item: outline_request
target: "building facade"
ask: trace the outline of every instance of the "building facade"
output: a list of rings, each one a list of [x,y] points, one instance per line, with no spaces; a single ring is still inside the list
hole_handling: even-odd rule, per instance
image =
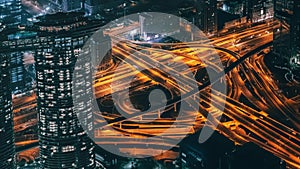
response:
[[[24,93],[32,89],[34,77],[31,77],[30,74],[35,72],[34,71],[34,70],[29,71],[28,69],[25,69],[29,66],[34,64],[32,62],[30,65],[24,62],[28,58],[32,57],[32,61],[33,59],[34,51],[31,49],[29,49],[32,42],[27,40],[30,39],[35,39],[37,34],[36,32],[26,31],[15,29],[6,29],[4,35],[5,33],[6,37],[1,37],[5,39],[5,45],[9,48],[18,48],[21,50],[13,50],[5,52],[10,57],[11,71],[11,88],[14,95],[18,95],[19,94]],[[9,43],[11,42],[19,42],[17,43]],[[24,47],[26,43],[27,47]]]
[[[81,64],[82,68],[75,67],[75,63],[81,60],[79,54],[84,44],[89,37],[90,33],[86,27],[87,23],[82,13],[59,13],[52,15],[47,15],[43,17],[38,25],[40,33],[39,35],[41,46],[36,52],[35,58],[36,64],[37,88],[39,120],[39,133],[40,155],[41,168],[55,169],[62,168],[76,168],[95,169],[95,164],[94,145],[87,135],[84,129],[88,128],[92,131],[93,121],[93,116],[90,107],[91,102],[86,100],[86,104],[78,103],[77,110],[82,110],[82,112],[75,111],[75,107],[73,103],[73,85],[79,85],[83,83],[77,81],[73,84],[73,75],[74,69],[81,69],[83,74],[75,74],[83,78],[87,77],[91,70],[89,64]],[[90,93],[92,89],[82,89],[81,92],[77,92],[75,96],[85,95],[85,93]],[[83,118],[80,123],[78,117]]]
[[[88,15],[94,15],[100,13],[101,9],[101,6],[103,2],[100,1],[102,0],[86,0],[85,5],[85,9]]]
[[[0,21],[2,21],[5,25],[10,27],[12,26],[16,26],[20,24],[21,22],[22,9],[21,4],[21,0],[0,0]]]
[[[239,15],[242,17],[244,13],[244,4],[242,0],[226,0],[228,1],[224,1],[223,4],[222,9],[227,12],[232,14]]]
[[[273,18],[274,8],[273,3],[274,5],[273,0],[245,0],[243,1],[244,11],[244,16],[246,16],[250,22],[254,23],[256,22],[260,22],[269,19]]]
[[[85,1],[81,0],[62,0],[61,3],[62,10],[63,12],[67,12],[78,11],[82,9],[84,4],[82,3]]]
[[[21,0],[0,0],[0,22],[4,30],[7,30],[14,29],[19,25],[21,24],[22,13]],[[12,84],[11,82],[12,88],[12,90],[15,94],[21,91],[19,90],[24,87],[26,83],[25,80],[26,78],[24,73],[25,73],[24,67],[22,65],[22,54],[17,52],[10,54],[10,59],[11,63],[10,63],[12,70],[11,69],[12,76],[11,74],[12,80]],[[21,35],[9,35],[4,33],[0,36],[2,36],[1,38],[6,38],[6,39],[10,38],[10,40],[20,38]],[[3,37],[3,35],[4,34],[8,35],[6,36],[8,37]]]
[[[5,55],[4,53],[0,53],[0,151],[0,168],[6,169],[11,169],[15,168],[15,156],[14,158],[15,152],[14,135],[13,124],[12,101],[11,91],[10,70],[10,59],[9,55]]]
[[[239,17],[246,17],[249,22],[253,23],[265,21],[265,20],[273,18],[274,14],[274,11],[273,0],[224,0],[222,9],[227,12],[232,14],[239,15],[241,16]]]
[[[196,7],[198,18],[197,18],[195,23],[199,28],[201,30],[206,33],[212,34],[216,33],[218,29],[217,20],[217,0],[197,0],[196,3]]]
[[[18,55],[20,63],[24,62],[20,67],[24,70],[24,63],[32,63],[31,57],[34,57],[35,64],[39,123],[39,139],[41,168],[48,168],[52,169],[63,168],[95,168],[95,164],[94,145],[88,137],[92,137],[93,125],[93,116],[91,107],[92,101],[86,99],[86,95],[91,99],[92,89],[85,86],[91,86],[92,78],[91,80],[91,69],[104,70],[110,67],[113,63],[110,50],[107,55],[99,65],[92,65],[88,63],[98,62],[87,56],[79,56],[87,39],[100,28],[99,22],[94,22],[83,17],[84,13],[60,13],[39,18],[41,21],[32,27],[28,27],[20,29],[4,29],[0,38],[1,68],[1,96],[0,100],[2,105],[0,118],[0,146],[4,151],[0,151],[0,164],[8,164],[14,165],[13,157],[14,153],[11,99],[11,74],[10,70],[15,70],[11,65],[11,60],[13,55]],[[87,53],[96,56],[104,54],[102,48],[111,48],[111,42],[109,37],[96,37],[101,39],[95,43],[93,48],[87,48]],[[21,85],[21,80],[15,85]],[[0,165],[0,168],[12,168],[10,167],[3,167]],[[30,57],[24,59],[25,55]],[[72,91],[75,85],[76,90]],[[73,103],[75,99],[77,104]]]
[[[298,0],[275,0],[274,7],[275,11],[275,19],[279,21],[280,23],[280,28],[274,30],[274,53],[282,57],[287,59],[291,64],[298,67],[299,66],[300,52],[300,1]]]

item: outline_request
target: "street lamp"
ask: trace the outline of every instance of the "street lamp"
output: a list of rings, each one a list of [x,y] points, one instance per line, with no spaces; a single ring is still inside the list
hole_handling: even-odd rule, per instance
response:
[[[126,11],[127,7],[126,9],[126,3],[123,3],[122,7],[123,5],[123,10],[124,18],[125,20]]]

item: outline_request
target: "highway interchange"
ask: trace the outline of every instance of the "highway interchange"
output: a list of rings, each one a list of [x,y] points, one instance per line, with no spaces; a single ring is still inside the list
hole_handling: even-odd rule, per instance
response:
[[[103,107],[110,105],[112,101],[117,105],[119,111],[127,114],[125,118],[118,113],[114,114],[110,112],[95,112],[95,137],[97,145],[106,144],[119,145],[122,152],[138,156],[151,153],[156,154],[161,146],[172,147],[172,142],[200,129],[206,124],[213,128],[238,144],[243,144],[247,142],[252,142],[286,161],[291,167],[300,168],[300,125],[300,116],[297,103],[281,94],[276,83],[272,78],[272,74],[265,65],[263,58],[265,53],[269,52],[270,45],[266,45],[265,49],[256,50],[261,46],[272,43],[273,30],[279,26],[277,22],[269,22],[222,36],[210,38],[210,41],[198,41],[187,43],[152,44],[151,48],[134,41],[124,41],[113,46],[113,55],[117,63],[105,72],[98,72],[95,76],[94,93]],[[166,89],[169,96],[165,98],[172,102],[164,109],[158,108],[149,112],[136,114],[136,106],[131,103],[130,97],[139,98],[140,91],[147,91],[157,87]],[[250,53],[254,53],[227,73],[223,78],[227,84],[227,94],[216,92],[207,83],[208,77],[200,74],[201,80],[196,82],[188,76],[191,72],[195,76],[198,70],[209,68],[219,74],[223,69],[216,65],[218,59],[211,53],[218,53],[225,69],[245,56]],[[26,103],[26,109],[31,111],[25,114],[16,112],[25,112],[20,109],[19,101],[15,98],[15,129],[17,133],[27,130],[36,125],[34,118],[36,104],[33,96],[21,99],[22,103]],[[191,106],[185,111],[184,116],[177,117],[176,113],[163,113],[176,111],[177,105],[180,101]],[[143,139],[150,138],[148,144],[159,145],[155,148],[146,150],[132,147],[131,145],[144,144]],[[37,137],[33,135],[31,139],[22,139],[17,137],[17,146],[37,143]],[[134,84],[130,89],[126,86],[128,77],[135,77],[130,84]],[[177,77],[171,77],[163,71],[172,72]],[[115,93],[117,100],[111,100],[111,93]],[[206,118],[209,113],[213,114],[208,123]],[[138,68],[149,69],[145,72],[138,72]],[[226,118],[219,123],[219,118],[222,114]],[[128,95],[128,89],[134,94],[129,97],[123,97]],[[132,142],[124,141],[123,137],[130,138]],[[226,104],[224,110],[220,109],[222,103]],[[245,97],[249,104],[242,103]],[[127,60],[126,64],[121,64],[121,60]],[[195,91],[194,82],[199,86]],[[19,119],[28,119],[22,123]],[[155,137],[151,140],[151,136],[158,136],[162,139]],[[152,66],[161,68],[153,70]],[[119,37],[112,37],[113,41]],[[181,99],[177,98],[181,92]],[[216,49],[211,48],[212,44]],[[110,88],[113,83],[113,90]],[[105,122],[103,118],[110,123]]]
[[[278,22],[270,22],[250,28],[245,31],[211,39],[211,43],[215,46],[226,68],[250,52],[255,53],[226,74],[226,80],[228,87],[228,92],[225,96],[217,91],[211,92],[210,86],[196,92],[189,85],[194,80],[185,75],[191,71],[195,74],[198,69],[209,67],[220,73],[219,67],[215,66],[216,58],[212,57],[210,49],[202,44],[206,42],[198,42],[175,44],[155,44],[148,48],[136,42],[127,41],[113,47],[114,56],[120,60],[126,60],[127,63],[117,66],[117,74],[112,74],[116,69],[107,72],[107,76],[103,75],[95,81],[95,96],[103,98],[112,93],[111,84],[117,81],[112,90],[120,96],[114,102],[122,113],[127,112],[128,116],[124,118],[120,114],[96,113],[96,116],[103,117],[109,121],[108,125],[99,119],[95,126],[99,128],[95,134],[99,144],[123,144],[122,151],[136,155],[141,155],[150,151],[131,147],[130,144],[138,144],[138,140],[143,144],[142,138],[160,135],[164,141],[153,139],[149,144],[168,146],[168,140],[179,138],[184,135],[193,133],[205,123],[208,112],[213,112],[215,118],[210,120],[211,126],[238,144],[252,142],[283,159],[296,168],[300,166],[299,158],[300,154],[299,122],[299,113],[287,98],[278,92],[278,88],[263,61],[264,52],[269,52],[270,45],[260,50],[256,51],[259,47],[272,42],[273,30],[278,26]],[[188,111],[182,120],[175,117],[161,118],[162,111],[157,111],[135,114],[136,110],[127,97],[126,80],[134,74],[137,85],[133,92],[160,85],[168,89],[177,90],[189,96],[183,99],[191,97],[198,103],[198,107],[193,107],[194,111]],[[216,118],[222,114],[230,119],[219,124]],[[174,71],[177,77],[172,78],[162,73],[164,71]],[[139,73],[137,68],[150,69],[150,73]],[[132,142],[122,142],[122,136],[132,138]],[[241,102],[241,95],[252,104],[247,105]],[[218,104],[226,102],[225,111],[220,110]],[[184,88],[178,88],[178,82],[186,84]],[[151,69],[154,63],[160,70]],[[189,66],[189,70],[184,69],[183,63]],[[110,130],[107,126],[112,126],[116,130]],[[200,86],[204,85],[200,82],[196,83]],[[176,119],[176,126],[172,127]],[[199,102],[195,100],[202,98]],[[146,118],[150,116],[154,119]],[[188,131],[187,126],[191,126]]]

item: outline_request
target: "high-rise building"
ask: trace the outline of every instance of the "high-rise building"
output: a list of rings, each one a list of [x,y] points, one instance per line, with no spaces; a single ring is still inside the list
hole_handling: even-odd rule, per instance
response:
[[[242,0],[226,0],[228,1],[224,1],[223,4],[222,9],[227,12],[232,14],[239,15],[242,17],[244,13],[243,14],[244,10],[244,4]]]
[[[250,22],[260,22],[273,17],[273,1],[271,0],[245,0],[243,1],[244,5],[244,16],[248,16],[247,17]]]
[[[298,65],[299,67],[300,53],[300,1],[298,0],[275,0],[274,6],[275,18],[280,21],[280,26],[279,28],[274,30],[274,50],[275,54],[276,54],[284,58],[285,58],[293,64]]]
[[[11,87],[13,94],[18,94],[23,93],[32,87],[32,81],[28,71],[25,68],[24,61],[22,60],[28,56],[33,55],[34,51],[30,50],[24,48],[24,45],[26,42],[28,47],[30,43],[26,40],[29,38],[33,38],[32,39],[36,38],[37,33],[33,32],[15,29],[6,29],[3,33],[2,39],[3,38],[7,46],[3,47],[15,48],[19,47],[25,49],[23,50],[10,50],[9,52],[5,53],[10,56],[11,78],[12,84],[11,82]],[[11,43],[14,41],[19,41],[16,43]]]
[[[216,33],[218,28],[217,21],[217,0],[197,0],[196,3],[196,7],[198,15],[198,18],[196,22],[195,23],[203,32],[212,34]]]
[[[22,13],[21,0],[0,0],[0,21],[3,28],[3,29],[8,28],[7,30],[15,29],[17,26],[21,24]],[[12,80],[12,89],[14,93],[20,91],[18,88],[23,88],[25,85],[25,78],[24,74],[25,72],[24,68],[22,64],[22,53],[16,52],[14,53],[10,53],[11,66]],[[20,35],[10,35],[4,38],[4,34],[7,35],[10,33],[4,33],[0,35],[3,37],[1,38],[9,39],[16,38],[21,38]]]
[[[15,26],[20,24],[21,22],[22,7],[21,6],[21,0],[0,0],[0,21],[2,20],[3,23],[7,26]]]
[[[85,103],[79,103],[75,112],[73,93],[73,85],[81,85],[86,81],[73,83],[73,71],[80,69],[82,74],[76,74],[76,76],[80,76],[83,81],[91,72],[90,64],[82,64],[81,67],[74,67],[77,61],[81,62],[88,58],[79,57],[81,49],[93,30],[87,28],[87,20],[83,17],[84,13],[77,13],[71,12],[69,13],[59,13],[42,17],[40,22],[37,25],[41,31],[39,35],[41,46],[36,52],[35,58],[36,64],[37,87],[39,122],[39,132],[40,158],[41,168],[49,169],[68,168],[76,168],[95,169],[95,164],[94,145],[87,135],[87,132],[82,128],[88,128],[92,130],[93,125],[93,121],[91,106],[91,102],[87,100]],[[91,87],[77,91],[76,96],[80,96],[92,92]],[[78,117],[85,118],[80,123]]]
[[[61,3],[62,11],[65,12],[78,11],[82,9],[84,4],[82,3],[85,1],[81,0],[62,0]]]
[[[253,4],[254,4],[252,0],[243,0],[244,6],[243,4],[244,8],[244,13],[243,11],[244,15],[245,16],[250,20],[252,19],[253,11]]]
[[[85,7],[86,10],[88,15],[92,15],[97,14],[100,12],[101,8],[101,0],[86,0]]]
[[[1,52],[0,57],[0,168],[6,169],[10,169],[15,167],[15,157],[14,159],[15,152],[14,135],[13,124],[12,101],[11,91],[10,86],[11,88],[10,71],[10,59],[9,55],[7,55]]]
[[[225,0],[223,3],[223,10],[229,13],[233,14],[240,15],[240,17],[246,17],[248,21],[253,23],[258,22],[265,21],[265,20],[273,18],[274,11],[273,8],[273,0]]]

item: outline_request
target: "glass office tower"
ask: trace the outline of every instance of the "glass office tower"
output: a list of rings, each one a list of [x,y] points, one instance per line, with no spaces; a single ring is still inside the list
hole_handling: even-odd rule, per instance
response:
[[[81,113],[80,117],[85,119],[85,124],[81,124],[92,128],[93,122],[92,111],[87,104],[81,105],[87,107],[81,107],[82,112],[75,112],[74,108],[72,87],[73,75],[76,61],[81,59],[79,56],[81,49],[88,38],[90,33],[87,27],[87,20],[83,17],[84,13],[77,13],[59,13],[42,17],[40,22],[37,25],[40,30],[39,36],[41,45],[36,51],[35,61],[36,67],[38,104],[39,122],[39,133],[40,155],[41,168],[46,169],[77,168],[94,169],[95,165],[94,144],[90,140],[78,120],[77,115]],[[89,73],[90,69],[87,64],[82,69],[88,71],[84,73]],[[82,90],[83,93],[88,91]]]
[[[21,0],[0,0],[0,22],[2,21],[5,25],[10,26],[16,26],[20,24],[21,22],[22,7],[21,6]]]
[[[291,63],[299,66],[300,54],[300,1],[298,0],[275,0],[274,7],[275,11],[275,17],[280,23],[280,28],[274,30],[274,53],[286,59],[291,62]]]
[[[198,20],[197,18],[196,24],[200,29],[201,30],[206,33],[210,33],[212,34],[216,33],[218,28],[217,21],[217,0],[197,0],[196,3],[196,7],[198,15]]]
[[[9,55],[7,55],[1,52],[0,55],[0,168],[3,169],[11,169],[15,168],[15,157],[14,159],[15,152],[14,135],[13,124],[12,101],[11,88],[10,90],[11,85],[10,66],[10,60]],[[2,47],[2,42],[1,45]]]

